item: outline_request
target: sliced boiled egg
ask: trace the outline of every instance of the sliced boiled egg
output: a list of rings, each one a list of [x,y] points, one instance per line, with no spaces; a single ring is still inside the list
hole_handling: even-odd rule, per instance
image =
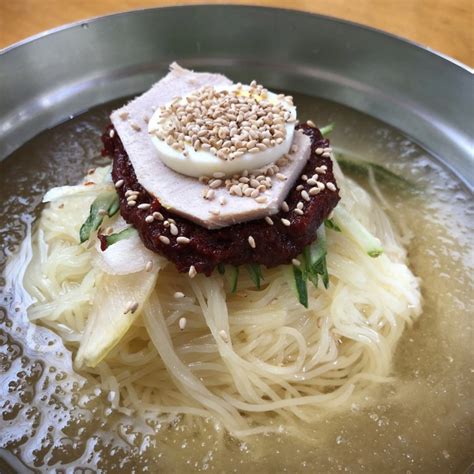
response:
[[[178,98],[157,109],[149,121],[148,131],[159,158],[166,166],[181,174],[194,177],[219,175],[223,177],[238,174],[244,171],[261,168],[276,161],[289,152],[293,139],[296,121],[296,109],[291,98],[270,92],[252,82],[250,86],[237,84],[223,86],[207,87]]]

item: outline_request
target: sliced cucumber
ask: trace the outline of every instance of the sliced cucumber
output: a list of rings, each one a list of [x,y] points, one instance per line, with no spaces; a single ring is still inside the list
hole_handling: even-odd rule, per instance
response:
[[[345,209],[341,206],[337,206],[334,211],[334,221],[343,232],[371,257],[379,257],[383,252],[383,248],[379,239],[372,234],[356,219]]]
[[[250,264],[246,266],[248,272],[252,280],[255,284],[257,289],[260,290],[261,286],[261,280],[263,280],[263,277],[260,265],[256,264]]]
[[[80,242],[83,243],[89,239],[91,233],[99,228],[103,221],[105,214],[111,217],[119,210],[119,199],[117,194],[114,190],[103,192],[98,195],[91,205],[89,216],[81,227],[80,232]]]

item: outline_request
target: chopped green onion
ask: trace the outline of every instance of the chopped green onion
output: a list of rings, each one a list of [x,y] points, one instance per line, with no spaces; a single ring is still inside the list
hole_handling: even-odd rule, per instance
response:
[[[326,138],[326,136],[330,134],[334,129],[335,125],[335,123],[331,123],[319,129],[323,137]]]
[[[114,191],[108,191],[100,194],[97,197],[93,202],[90,208],[89,216],[81,227],[80,232],[80,242],[83,243],[89,239],[91,233],[99,228],[103,221],[104,217],[100,211],[104,211],[110,218],[119,210],[119,199],[117,193]]]
[[[302,270],[298,267],[293,265],[293,272],[295,285],[298,297],[298,301],[304,306],[308,309],[308,297],[306,271]]]
[[[334,220],[338,226],[342,229],[343,232],[371,257],[379,257],[383,252],[383,248],[379,239],[372,234],[356,219],[346,210],[342,206],[337,206],[334,211]]]
[[[105,240],[107,245],[107,247],[116,243],[119,241],[132,237],[132,236],[137,234],[137,230],[133,227],[129,227],[125,229],[124,229],[120,232],[105,236]]]
[[[324,222],[326,228],[339,232],[341,232],[341,229],[334,223],[333,219],[326,219]]]
[[[256,264],[248,264],[246,268],[252,280],[255,284],[257,289],[260,290],[261,284],[261,280],[263,280],[263,277],[260,265]]]

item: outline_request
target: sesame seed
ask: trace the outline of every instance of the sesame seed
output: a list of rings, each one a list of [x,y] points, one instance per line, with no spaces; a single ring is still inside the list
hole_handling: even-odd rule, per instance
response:
[[[130,207],[132,207],[136,205],[136,201],[132,199],[133,200],[128,200],[127,203]]]
[[[317,149],[316,147],[315,153],[318,155],[322,155],[322,154],[324,151],[324,149],[320,147],[318,147]]]
[[[286,201],[283,201],[281,207],[284,212],[289,212],[289,206]]]
[[[274,223],[272,219],[268,216],[267,217],[266,215],[265,220],[269,225],[273,225]]]
[[[255,201],[258,203],[266,203],[267,201],[267,197],[263,196],[259,196],[255,198]]]
[[[138,210],[139,209],[145,210],[150,208],[151,206],[151,204],[147,203],[143,203],[137,206]]]
[[[223,196],[222,195],[219,199],[220,206],[221,204],[222,206],[226,204],[227,202],[226,198]]]
[[[287,177],[284,175],[280,173],[277,173],[276,176],[277,179],[281,181],[283,181],[287,180]]]
[[[160,241],[165,244],[168,245],[170,244],[170,239],[167,237],[163,235],[160,235],[159,238]]]
[[[233,194],[240,196],[242,196],[243,195],[242,190],[239,186],[235,185],[233,185],[230,189],[230,193]]]
[[[301,266],[301,262],[298,259],[294,258],[293,260],[292,258],[292,263],[293,265],[298,267]]]
[[[219,187],[223,184],[223,181],[220,179],[215,179],[209,183],[209,187],[213,189],[215,189]]]
[[[179,232],[178,229],[178,227],[173,223],[171,223],[170,226],[170,231],[173,236],[177,236]]]
[[[301,184],[296,187],[296,191],[300,191],[304,189],[304,186]]]
[[[310,197],[307,191],[306,190],[302,190],[301,193],[302,198],[306,201],[310,201]]]
[[[188,274],[190,278],[194,278],[197,274],[197,272],[194,266],[195,265],[191,265],[189,269],[189,270]]]
[[[164,221],[164,216],[160,213],[161,212],[155,211],[152,215],[154,219],[162,221],[163,219]]]
[[[146,272],[150,272],[151,271],[153,267],[153,263],[152,261],[148,261],[145,266],[145,268]]]
[[[291,223],[288,219],[282,218],[281,221],[283,224],[283,225],[288,226],[292,225],[291,224]]]
[[[330,158],[331,154],[328,152],[324,152],[322,155],[322,157],[329,158]]]
[[[213,177],[216,178],[223,178],[225,177],[225,173],[221,172],[215,172],[214,174],[213,172]]]
[[[229,338],[225,330],[221,330],[220,332],[219,330],[219,335],[225,343],[227,343],[229,342]]]
[[[117,189],[123,186],[124,182],[124,181],[125,180],[122,179],[118,180],[115,184],[115,188],[117,188]]]
[[[208,189],[204,197],[209,200],[213,200],[215,196],[215,192],[214,189]]]
[[[186,237],[182,236],[178,236],[176,240],[178,244],[188,244],[190,241],[190,239]]]
[[[188,320],[184,317],[181,317],[178,322],[179,328],[181,331],[185,329],[187,321]]]
[[[303,181],[307,181],[308,180],[308,176],[305,174],[304,173],[301,177],[301,178]]]
[[[320,190],[324,190],[325,188],[325,184],[321,182],[317,182],[317,186]]]
[[[306,124],[310,126],[311,127],[315,128],[316,127],[315,123],[311,120],[307,120]]]
[[[311,189],[310,187],[309,194],[310,196],[314,196],[320,193],[320,189],[317,187],[312,187]]]
[[[111,129],[109,133],[109,137],[112,138],[113,138],[115,134],[115,130],[113,129]]]
[[[139,124],[134,121],[132,121],[131,123],[130,121],[130,126],[136,131],[141,131],[141,128]]]
[[[139,306],[139,303],[135,301],[129,301],[126,306],[126,308],[124,312],[124,314],[131,313],[135,313]]]
[[[336,191],[336,186],[331,182],[327,182],[326,185],[327,188],[331,191]]]
[[[299,209],[295,208],[297,209],[294,209],[295,214],[300,215],[300,216],[303,215],[304,215],[304,214],[303,210]]]
[[[251,248],[255,249],[256,248],[256,244],[255,240],[253,236],[249,236],[248,238],[248,242]]]
[[[150,215],[146,217],[145,220],[146,223],[151,223],[155,220],[154,219],[153,215]]]
[[[307,184],[311,186],[315,186],[317,183],[317,181],[315,179],[311,178],[307,180]]]
[[[178,291],[174,293],[174,297],[175,299],[179,299],[184,298],[185,294],[179,291]]]
[[[301,201],[300,200],[297,204],[297,209],[301,209],[299,210],[303,209],[304,205],[305,204]]]
[[[119,113],[119,117],[123,120],[126,120],[129,116],[129,112],[125,111],[123,111]]]

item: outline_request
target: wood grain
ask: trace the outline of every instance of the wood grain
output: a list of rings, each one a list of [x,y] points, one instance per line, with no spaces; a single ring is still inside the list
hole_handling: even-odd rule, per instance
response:
[[[470,66],[474,66],[474,23],[473,18],[474,2],[470,0],[256,0],[238,0],[233,2],[184,0],[60,0],[0,0],[0,49],[45,30],[67,23],[101,15],[139,8],[177,4],[206,3],[235,3],[298,9],[338,17],[374,27],[411,40],[450,56]]]

